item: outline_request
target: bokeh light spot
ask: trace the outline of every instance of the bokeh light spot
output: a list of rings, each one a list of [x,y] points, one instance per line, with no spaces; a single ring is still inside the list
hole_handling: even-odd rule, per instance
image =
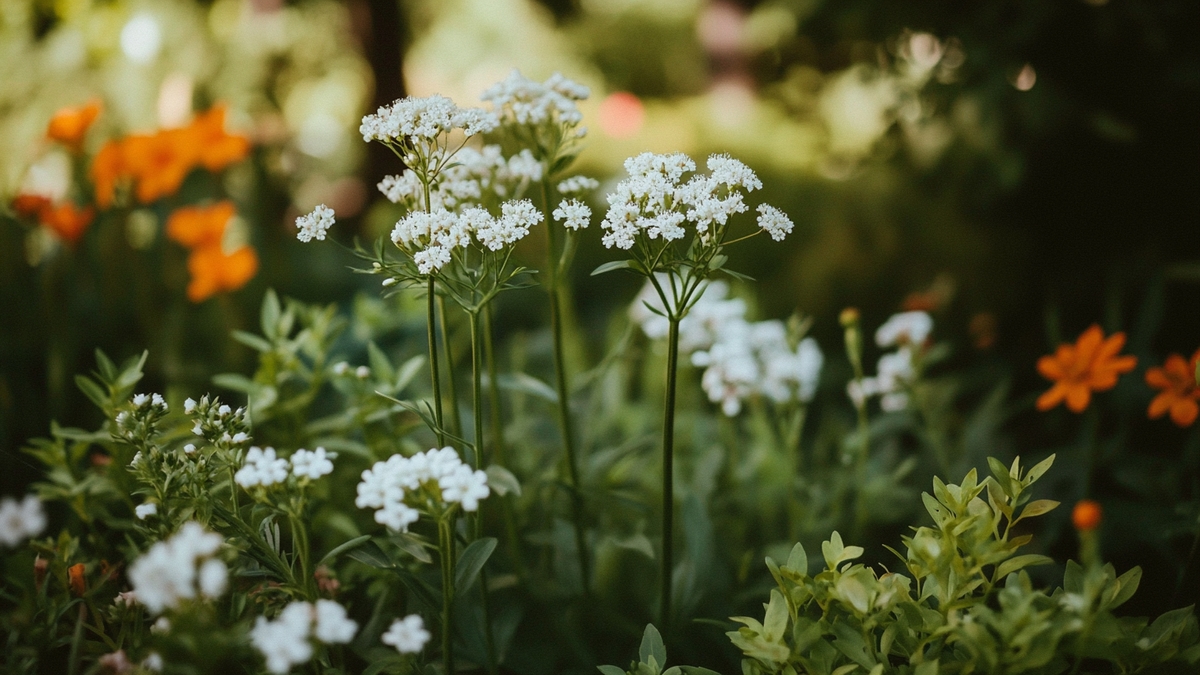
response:
[[[644,106],[640,99],[632,93],[626,92],[614,92],[605,98],[600,104],[598,112],[599,127],[607,135],[616,139],[624,139],[633,137],[639,132],[644,122],[645,115]]]

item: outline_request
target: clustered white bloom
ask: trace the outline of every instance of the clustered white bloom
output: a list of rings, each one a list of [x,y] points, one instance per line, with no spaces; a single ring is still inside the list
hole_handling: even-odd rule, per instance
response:
[[[234,480],[242,487],[248,489],[258,486],[268,487],[286,481],[289,474],[313,480],[332,473],[333,468],[332,459],[336,458],[336,454],[327,452],[322,446],[312,451],[301,449],[296,450],[290,458],[277,457],[275,449],[270,447],[262,448],[255,446],[248,449],[242,468],[235,473]]]
[[[481,470],[473,470],[462,462],[456,450],[450,446],[415,454],[411,457],[393,455],[385,461],[377,462],[370,469],[363,472],[357,488],[356,507],[376,509],[375,521],[393,530],[404,531],[419,518],[419,512],[404,500],[418,490],[427,490],[446,504],[460,504],[464,511],[471,512],[478,510],[479,501],[490,494],[486,473]]]
[[[155,614],[176,606],[183,600],[197,597],[216,598],[226,590],[228,573],[225,563],[213,557],[224,542],[220,535],[207,531],[197,522],[188,522],[168,540],[157,542],[131,565],[128,576],[138,601]]]
[[[133,396],[131,402],[133,409],[119,412],[115,417],[116,433],[128,439],[149,437],[154,434],[157,424],[167,413],[169,408],[164,398],[159,393],[149,394],[140,393]]]
[[[135,507],[135,514],[138,519],[143,520],[151,516],[156,515],[158,511],[156,502],[146,502]]]
[[[923,347],[931,332],[933,325],[932,318],[924,311],[910,311],[893,315],[877,329],[875,336],[876,343],[881,347],[896,347],[895,351],[884,354],[878,361],[875,376],[863,378],[862,383],[853,380],[848,384],[847,393],[857,405],[872,396],[879,395],[881,409],[891,412],[903,410],[909,405],[908,387],[918,377],[914,358]]]
[[[745,302],[738,298],[727,298],[730,288],[726,282],[718,280],[708,283],[692,307],[680,322],[679,331],[679,343],[682,353],[686,354],[710,347],[716,340],[720,327],[729,321],[743,321],[747,310]],[[641,327],[644,333],[651,339],[664,339],[668,336],[669,324],[662,300],[651,281],[647,282],[630,307],[630,318]],[[670,277],[664,273],[656,273],[655,277],[661,287],[670,289]]]
[[[244,406],[234,409],[228,405],[220,403],[219,399],[211,399],[206,394],[198,402],[190,398],[184,401],[184,412],[194,418],[192,433],[220,446],[229,447],[247,443],[251,439],[247,432],[249,425],[246,416],[247,411]],[[189,452],[185,446],[185,452],[192,453],[196,450],[194,444],[188,444],[193,447]]]
[[[489,250],[496,251],[521,239],[529,233],[529,228],[542,221],[542,214],[528,199],[505,201],[501,206],[501,215],[498,219],[480,207],[469,207],[458,213],[442,210],[432,212],[412,211],[398,222],[391,233],[391,241],[411,256],[420,274],[427,275],[440,270],[451,261],[453,250],[471,247],[473,239]]]
[[[40,499],[34,495],[26,495],[20,502],[10,497],[4,497],[0,502],[0,544],[10,547],[15,547],[25,539],[37,536],[46,528],[46,517]]]
[[[296,219],[297,235],[298,240],[302,242],[308,242],[315,239],[324,241],[327,232],[335,223],[335,212],[324,204],[319,204],[313,211]]]
[[[695,162],[683,153],[665,154],[644,153],[626,160],[625,165],[629,178],[622,180],[608,197],[609,209],[600,226],[606,231],[601,240],[607,248],[631,249],[638,235],[644,235],[653,240],[675,241],[685,236],[684,222],[691,223],[703,243],[709,242],[715,229],[725,226],[731,216],[748,210],[742,194],[761,188],[761,182],[752,170],[741,162],[725,155],[711,155],[707,161],[708,175],[696,174],[683,183],[683,174],[695,171]],[[759,227],[778,241],[791,230],[791,223],[783,213],[772,207],[760,208]]]
[[[814,396],[823,362],[823,355],[815,340],[810,337],[800,341],[794,351],[790,346],[784,324],[779,321],[750,322],[735,320],[720,326],[716,342],[708,350],[695,352],[692,356],[693,365],[706,367],[701,383],[711,402],[720,404],[724,414],[731,417],[740,413],[743,401],[755,395],[761,395],[776,403],[807,402]]]
[[[287,673],[293,666],[307,662],[313,655],[312,639],[327,644],[346,644],[352,640],[358,627],[356,622],[348,618],[345,608],[335,601],[322,599],[313,604],[301,601],[293,602],[285,607],[275,621],[259,616],[250,632],[251,642],[264,657],[269,671],[278,674]]]
[[[555,220],[563,222],[564,227],[571,230],[579,230],[585,228],[589,225],[592,213],[590,207],[577,199],[563,199],[553,213]]]
[[[595,179],[586,176],[578,175],[566,179],[562,181],[556,186],[559,193],[565,196],[581,196],[599,188],[599,182]]]
[[[397,619],[392,623],[387,632],[382,635],[381,639],[382,643],[395,647],[399,653],[419,653],[432,636],[424,626],[422,618],[415,613],[402,619]]]
[[[587,99],[591,91],[586,87],[556,73],[542,83],[526,78],[515,68],[506,79],[492,86],[482,94],[481,99],[491,103],[503,122],[525,125],[538,125],[548,122],[558,122],[571,126],[583,120],[575,102]]]
[[[427,97],[407,97],[387,106],[379,108],[375,114],[365,116],[360,126],[360,131],[365,141],[379,140],[385,142],[407,143],[414,139],[436,140],[439,136],[459,129],[468,137],[495,129],[500,122],[495,115],[479,108],[460,108],[444,96],[434,95]]]
[[[447,165],[431,179],[428,209],[425,204],[424,186],[418,174],[409,168],[403,174],[386,176],[377,186],[381,193],[392,202],[406,206],[411,211],[426,210],[457,210],[490,195],[505,199],[529,182],[542,180],[543,167],[527,148],[506,160],[499,145],[486,145],[479,149],[462,148],[455,154],[453,163]]]

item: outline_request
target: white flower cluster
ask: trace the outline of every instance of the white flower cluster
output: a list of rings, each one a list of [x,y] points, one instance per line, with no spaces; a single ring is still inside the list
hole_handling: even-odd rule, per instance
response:
[[[503,122],[525,125],[539,125],[547,122],[564,124],[570,126],[575,125],[583,120],[575,102],[587,99],[591,92],[588,88],[556,73],[542,83],[526,78],[515,68],[506,79],[492,86],[482,94],[481,99],[491,103]]]
[[[170,539],[156,543],[130,566],[128,575],[137,600],[155,614],[176,606],[183,600],[198,597],[215,598],[221,595],[227,587],[228,571],[224,562],[213,557],[224,541],[220,535],[207,531],[197,522],[188,522]]]
[[[301,601],[293,602],[286,606],[274,622],[259,616],[250,632],[250,638],[253,645],[264,656],[268,671],[281,675],[288,672],[294,666],[307,662],[313,655],[312,639],[327,644],[347,644],[353,639],[358,627],[355,621],[348,618],[345,608],[335,601],[322,599],[313,604]]]
[[[679,343],[682,353],[686,354],[708,348],[716,341],[720,327],[730,321],[743,321],[747,310],[745,302],[738,298],[727,298],[730,288],[726,282],[718,280],[708,283],[695,303],[680,322],[679,331]],[[665,339],[668,335],[669,323],[662,300],[651,281],[647,282],[630,307],[629,313],[631,320],[640,325],[644,333],[651,339]],[[663,289],[670,289],[670,279],[666,273],[656,273],[655,278]]]
[[[391,529],[402,532],[419,519],[419,512],[404,501],[410,494],[423,489],[431,491],[445,504],[460,504],[464,511],[473,512],[478,509],[479,501],[490,495],[486,473],[481,470],[473,470],[462,462],[456,450],[450,446],[415,454],[411,457],[393,455],[385,461],[377,462],[370,469],[363,472],[357,488],[356,507],[376,509],[375,521]]]
[[[497,116],[480,108],[460,108],[444,96],[434,95],[427,97],[408,97],[378,109],[375,114],[365,116],[360,126],[360,132],[366,142],[377,140],[385,142],[407,143],[417,140],[433,141],[443,134],[459,129],[468,137],[495,129],[499,123]]]
[[[324,241],[327,231],[335,224],[335,212],[324,204],[319,204],[313,211],[296,219],[297,235],[298,240],[302,242],[308,242],[315,239]]]
[[[578,175],[566,179],[562,181],[556,186],[559,193],[565,196],[582,196],[599,188],[599,182],[595,179],[586,176]]]
[[[748,322],[734,319],[720,327],[717,339],[709,350],[695,352],[692,356],[693,365],[705,367],[701,383],[711,402],[720,404],[724,414],[731,417],[740,413],[743,401],[754,396],[762,396],[776,403],[807,402],[814,396],[823,364],[823,355],[815,340],[811,337],[801,340],[794,351],[788,341],[786,328],[781,321]]]
[[[511,200],[501,204],[501,215],[498,219],[480,207],[469,207],[459,213],[443,210],[427,213],[423,211],[410,212],[396,224],[391,235],[392,242],[411,255],[421,274],[428,275],[441,269],[451,261],[453,249],[469,247],[474,239],[489,250],[496,251],[521,239],[529,233],[529,228],[542,221],[542,213],[528,200]]]
[[[454,156],[454,161],[433,177],[429,196],[430,210],[446,210],[453,211],[483,199],[486,194],[503,199],[514,193],[521,185],[542,180],[543,166],[527,148],[506,159],[499,145],[487,145],[478,150],[471,148],[462,148]],[[386,176],[377,186],[381,193],[392,202],[407,206],[410,211],[426,210],[424,202],[424,187],[417,173],[408,168],[403,174]]]
[[[277,457],[275,449],[271,447],[263,448],[253,446],[248,450],[242,467],[233,475],[236,483],[246,489],[258,486],[268,487],[286,481],[290,473],[300,478],[315,480],[332,472],[333,466],[331,459],[337,456],[320,447],[312,451],[301,449],[294,452],[290,459]]]
[[[856,404],[860,404],[870,397],[879,395],[881,409],[891,412],[903,410],[909,405],[908,387],[916,379],[917,373],[913,357],[923,348],[933,328],[932,318],[924,311],[910,311],[893,315],[877,329],[875,336],[876,344],[882,348],[896,347],[895,351],[884,354],[878,361],[875,376],[863,378],[861,385],[853,380],[848,384],[847,393]]]
[[[37,536],[46,528],[46,517],[40,499],[34,495],[27,495],[19,502],[9,496],[0,500],[0,545],[15,547],[25,539]]]
[[[430,633],[426,629],[422,619],[419,615],[413,614],[401,619],[395,620],[381,638],[382,643],[395,647],[402,654],[420,652],[431,637]]]
[[[169,408],[164,398],[159,394],[146,394],[140,393],[133,396],[131,401],[133,409],[119,412],[115,417],[116,433],[130,439],[152,435],[156,428],[156,423],[166,416]]]
[[[158,508],[156,502],[146,502],[135,507],[135,514],[139,521],[158,514]]]
[[[683,183],[683,174],[695,171],[695,163],[686,155],[679,153],[667,155],[644,153],[626,160],[625,165],[629,178],[622,180],[608,197],[609,209],[601,225],[605,231],[602,240],[607,248],[631,249],[637,236],[643,234],[650,239],[677,240],[685,236],[684,222],[691,223],[703,243],[709,241],[713,229],[724,226],[732,215],[747,211],[742,194],[762,187],[761,182],[752,170],[741,162],[725,155],[711,155],[707,161],[708,175],[696,174]],[[791,223],[782,212],[772,207],[760,208],[759,226],[780,241],[791,229]]]
[[[585,228],[589,225],[592,214],[590,207],[577,199],[563,199],[552,214],[555,220],[563,223],[564,227],[571,230],[579,230]]]
[[[220,403],[219,399],[211,399],[204,395],[199,402],[189,398],[184,401],[184,412],[194,418],[192,433],[210,442],[226,446],[238,446],[251,440],[248,431],[249,427],[246,417],[247,412],[245,406],[234,409],[228,405]],[[192,445],[192,451],[187,451],[189,455],[196,450]]]

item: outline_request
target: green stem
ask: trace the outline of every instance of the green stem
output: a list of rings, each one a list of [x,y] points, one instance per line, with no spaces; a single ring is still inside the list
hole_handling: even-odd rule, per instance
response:
[[[673,565],[673,471],[674,421],[676,390],[679,332],[679,319],[671,316],[669,326],[668,347],[667,382],[665,398],[663,432],[662,536],[661,598],[660,609],[660,625],[666,628],[670,625],[672,589],[671,584]]]
[[[479,331],[479,311],[468,311],[470,336],[471,340],[472,371],[473,426],[475,449],[474,454],[475,468],[482,468],[484,443],[483,438],[482,352]],[[481,570],[480,590],[482,599],[481,603],[485,625],[484,631],[487,655],[487,668],[490,675],[495,675],[497,668],[495,655],[494,640],[488,595],[487,570]],[[481,535],[482,521],[482,512],[474,518],[474,535],[477,539]]]
[[[437,443],[439,447],[445,446],[445,441],[443,429],[443,416],[437,350],[436,321],[435,317],[436,297],[435,279],[432,275],[427,278],[427,330],[428,346],[433,395]]]
[[[453,614],[455,559],[454,548],[455,544],[452,526],[453,520],[442,517],[438,522],[439,547],[441,563],[442,583],[442,640],[443,674],[448,675],[454,675],[456,671],[454,662],[453,645]]]
[[[493,462],[499,466],[507,469],[505,447],[495,353],[494,350],[491,306],[489,302],[484,310],[482,331],[484,358],[488,375],[488,390],[490,410],[490,426],[493,448]],[[515,570],[519,578],[524,580],[526,575],[515,518],[510,500],[505,495],[500,501],[506,533],[507,545]]]
[[[447,391],[450,402],[449,413],[450,432],[455,436],[462,438],[462,422],[459,410],[455,374],[456,370],[452,351],[444,297],[438,296],[437,301],[437,308],[441,330],[441,346],[445,356],[447,368],[447,375],[446,379]]]
[[[570,407],[570,391],[565,370],[562,308],[559,284],[556,228],[549,221],[549,192],[546,179],[542,179],[541,186],[543,212],[547,219],[548,247],[548,287],[555,372],[558,397],[559,421],[569,475],[576,545],[579,559],[582,587],[585,595],[590,594],[590,559],[587,551],[583,520],[583,503],[577,458],[574,445]]]

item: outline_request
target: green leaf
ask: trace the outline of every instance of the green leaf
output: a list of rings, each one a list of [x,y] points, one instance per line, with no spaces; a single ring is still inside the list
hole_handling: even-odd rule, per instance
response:
[[[395,371],[390,361],[386,355],[373,341],[368,341],[368,357],[371,370],[376,380],[384,382],[392,382],[395,377]]]
[[[235,330],[231,333],[234,340],[243,344],[262,353],[269,353],[272,349],[271,344],[260,336],[241,330]]]
[[[396,391],[403,390],[421,370],[424,364],[425,356],[419,355],[411,358],[401,365],[397,372],[394,384]]]
[[[475,582],[484,565],[497,546],[497,539],[493,537],[483,537],[473,542],[464,549],[459,558],[455,572],[455,591],[460,594],[469,589]]]
[[[117,369],[115,365],[103,351],[96,349],[95,354],[99,371],[105,383],[110,383],[114,382],[117,376]]]
[[[994,457],[989,457],[987,461],[994,478],[1000,488],[1010,500],[1015,496],[1008,468],[1004,464]]]
[[[1042,515],[1051,511],[1060,505],[1060,502],[1046,499],[1032,501],[1026,506],[1016,520],[1017,521],[1030,517],[1034,517]]]
[[[339,555],[359,546],[371,539],[371,535],[363,535],[343,543],[328,552],[317,564],[319,566],[327,561],[335,558]]]
[[[148,356],[148,351],[144,350],[139,357],[132,357],[124,363],[115,384],[118,389],[123,389],[132,386],[142,379],[143,375],[143,368]]]
[[[555,404],[558,404],[558,396],[556,391],[543,381],[531,375],[519,372],[498,376],[497,383],[500,388],[518,391],[541,398]]]
[[[1002,563],[997,567],[994,579],[998,580],[1003,579],[1011,573],[1015,572],[1029,566],[1036,565],[1049,564],[1054,562],[1053,558],[1044,555],[1036,554],[1025,554],[1008,559]]]
[[[507,469],[497,464],[493,464],[486,467],[487,480],[488,486],[495,492],[502,497],[511,493],[517,496],[521,496],[521,487],[517,478]]]
[[[608,272],[621,269],[631,269],[631,260],[623,260],[611,261],[599,266],[592,271],[590,276],[595,276],[607,273]]]
[[[808,561],[805,549],[798,541],[792,548],[785,565],[785,567],[797,572],[802,575],[807,575],[808,571]]]
[[[257,390],[258,386],[256,383],[243,375],[235,373],[227,373],[215,375],[212,380],[214,384],[220,387],[246,394],[252,394]]]
[[[1142,571],[1140,567],[1134,567],[1116,579],[1115,584],[1115,591],[1113,596],[1106,604],[1106,609],[1111,610],[1120,606],[1130,599],[1135,593],[1140,583],[1142,575]]]
[[[264,297],[263,303],[260,314],[260,325],[264,336],[269,340],[276,340],[279,336],[277,330],[281,313],[281,307],[279,299],[277,295],[273,289],[268,289]]]
[[[432,557],[421,539],[410,533],[398,533],[389,537],[389,541],[405,552],[421,562],[428,564],[433,562]]]
[[[604,675],[626,675],[626,671],[616,666],[610,665],[600,665],[596,667]]]
[[[665,665],[667,656],[665,645],[659,632],[652,624],[647,624],[643,636],[639,649],[639,659],[641,663],[651,663],[652,657],[659,667]]]
[[[97,407],[103,410],[107,409],[110,403],[109,396],[100,385],[90,378],[83,375],[76,375],[75,382],[80,391],[86,395]]]
[[[772,589],[770,593],[770,600],[767,606],[763,623],[765,638],[772,642],[781,642],[786,631],[789,617],[789,610],[788,605],[782,594],[777,589]]]
[[[381,549],[377,543],[370,541],[359,545],[350,552],[348,557],[372,567],[379,569],[393,569],[394,563],[386,553]]]
[[[1025,477],[1024,481],[1026,485],[1031,484],[1039,479],[1052,466],[1056,456],[1055,454],[1051,454],[1050,456],[1030,469]]]
[[[921,663],[922,664],[917,665],[913,672],[913,675],[938,675],[939,663],[937,659],[934,660]]]

